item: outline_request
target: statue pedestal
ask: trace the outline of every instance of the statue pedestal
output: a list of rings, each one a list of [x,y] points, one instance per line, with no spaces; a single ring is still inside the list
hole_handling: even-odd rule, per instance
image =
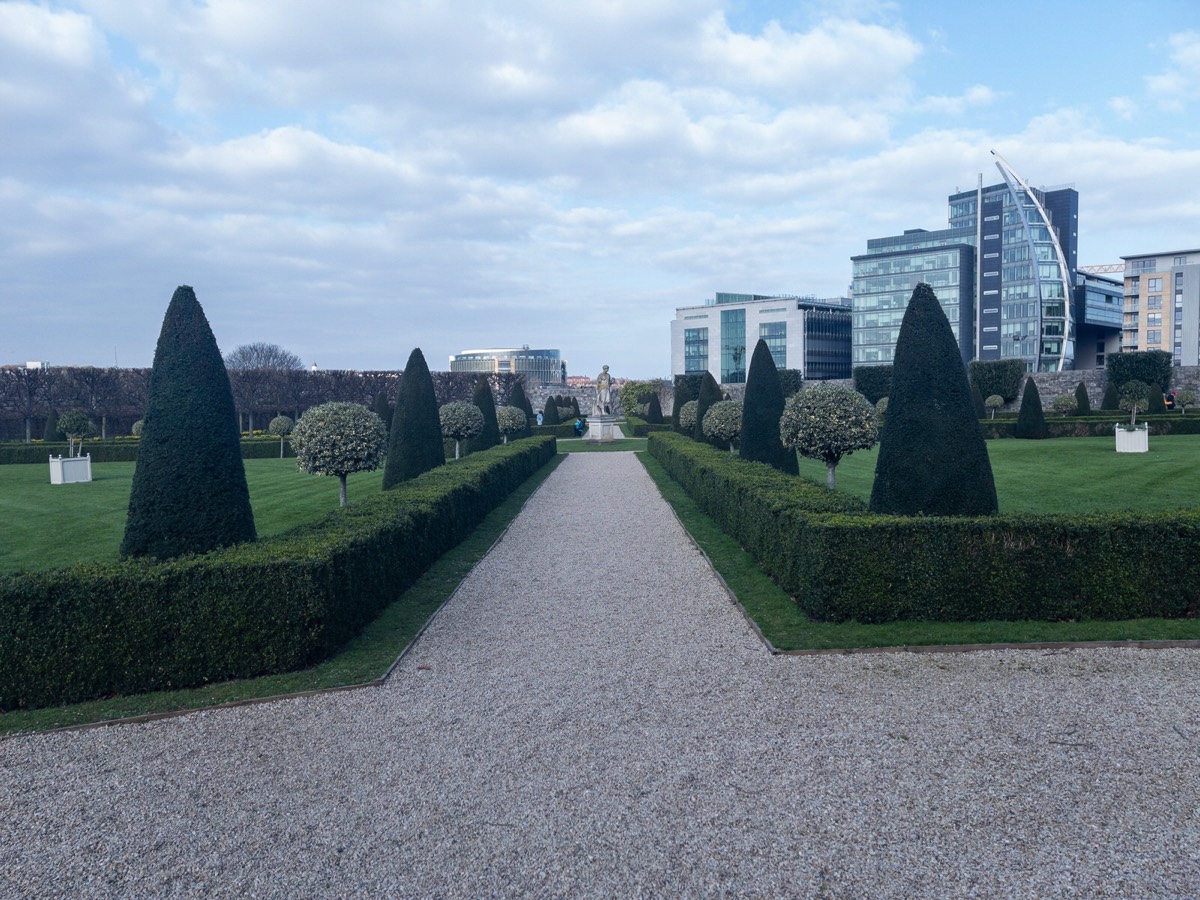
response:
[[[614,427],[616,420],[614,416],[594,415],[587,419],[588,428],[584,440],[589,443],[610,443],[615,440]]]

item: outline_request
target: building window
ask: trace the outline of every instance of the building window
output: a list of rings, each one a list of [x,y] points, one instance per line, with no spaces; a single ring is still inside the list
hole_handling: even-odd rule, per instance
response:
[[[1161,345],[1161,330],[1148,330],[1146,334],[1147,335],[1146,340],[1148,345]]]
[[[1178,256],[1173,258],[1173,266],[1184,266],[1188,264],[1188,256]]]
[[[684,346],[685,374],[703,373],[708,370],[708,328],[693,328],[684,330]]]
[[[1161,292],[1163,280],[1161,277],[1147,278],[1147,291],[1150,293]]]
[[[745,309],[721,311],[721,383],[744,383],[746,374],[746,346]]]
[[[685,320],[701,320],[709,318],[708,317],[707,313],[702,315],[698,315],[684,316]]]
[[[1130,264],[1130,271],[1134,273],[1148,272],[1155,271],[1157,267],[1157,259],[1145,259],[1143,260],[1133,260]]]
[[[1147,313],[1147,324],[1149,327],[1162,326],[1162,313]]]
[[[1147,302],[1147,309],[1162,309],[1162,294],[1148,295]]]
[[[765,341],[770,352],[776,368],[786,368],[786,352],[787,322],[767,322],[760,324],[759,337]]]

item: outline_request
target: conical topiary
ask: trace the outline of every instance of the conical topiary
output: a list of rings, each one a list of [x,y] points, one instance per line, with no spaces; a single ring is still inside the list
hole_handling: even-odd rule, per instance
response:
[[[1120,408],[1120,400],[1118,391],[1116,386],[1111,380],[1106,383],[1106,387],[1103,395],[1100,409],[1103,411],[1118,411]]]
[[[1146,411],[1147,415],[1158,414],[1164,414],[1167,412],[1163,393],[1161,389],[1158,385],[1151,385],[1148,395],[1148,406]]]
[[[52,409],[47,418],[43,434],[43,441],[49,443],[65,441],[65,435],[58,429],[58,415],[57,411]]]
[[[475,453],[491,448],[501,443],[501,437],[498,424],[495,404],[490,382],[486,375],[478,378],[471,402],[483,413],[484,423],[483,428],[479,435],[469,441],[468,452]]]
[[[527,437],[532,436],[532,428],[536,421],[536,417],[522,384],[518,381],[514,386],[510,394],[509,405],[522,410],[526,417],[526,424],[523,430],[513,437]]]
[[[1075,396],[1078,416],[1088,416],[1092,413],[1088,392],[1085,383],[1080,381],[1075,391]]]
[[[146,556],[164,559],[187,553],[202,553],[224,546],[256,539],[256,534],[242,458],[234,404],[228,374],[208,322],[191,286],[177,288],[165,315],[155,354],[121,550],[121,556]]]
[[[754,349],[748,372],[743,405],[743,418],[740,437],[740,455],[742,459],[764,462],[782,471],[792,474],[799,473],[796,453],[782,445],[780,433],[780,421],[785,404],[781,383],[774,360],[765,341],[760,339]]]
[[[421,349],[416,347],[410,354],[404,370],[399,389],[390,432],[382,486],[386,490],[445,463],[445,451],[437,402],[432,379]]]
[[[553,396],[547,399],[543,412],[543,425],[556,425],[560,424],[560,419],[558,411],[558,407],[557,398]]]
[[[650,424],[662,424],[663,420],[663,416],[660,401],[657,393],[650,394],[646,420]]]
[[[1044,439],[1049,437],[1049,431],[1046,423],[1038,389],[1032,377],[1027,376],[1014,432],[1015,438],[1028,439]]]
[[[892,379],[870,502],[872,512],[905,515],[985,515],[997,512],[996,490],[984,437],[972,403],[967,376],[950,324],[930,285],[922,283],[915,288],[904,315],[895,350]]]
[[[704,416],[711,405],[722,400],[723,396],[719,386],[711,373],[705,372],[701,383],[699,392],[695,427],[693,433],[693,439],[702,442],[706,441],[702,428],[702,424]]]

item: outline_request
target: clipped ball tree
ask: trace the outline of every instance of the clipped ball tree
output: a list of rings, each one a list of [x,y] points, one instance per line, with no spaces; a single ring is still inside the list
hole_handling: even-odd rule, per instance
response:
[[[347,507],[347,478],[350,473],[376,470],[383,462],[387,444],[387,431],[382,420],[376,413],[357,403],[336,401],[313,407],[304,413],[294,427],[292,437],[298,467],[309,474],[338,477],[340,484],[340,507]]]
[[[732,400],[722,400],[712,405],[708,410],[702,423],[702,429],[706,439],[715,444],[720,443],[727,444],[730,452],[734,452],[734,442],[738,440],[741,431],[743,418],[743,403]]]
[[[1078,410],[1078,405],[1076,399],[1073,395],[1061,395],[1054,397],[1051,403],[1051,407],[1055,414],[1065,417],[1075,415]]]
[[[785,446],[805,457],[823,461],[827,468],[827,487],[832,491],[836,486],[836,468],[841,459],[857,450],[871,449],[878,441],[877,409],[863,394],[846,386],[828,383],[820,383],[802,390],[787,400],[779,424],[781,438]]]
[[[990,414],[989,418],[994,419],[996,410],[1002,408],[1006,402],[1003,397],[997,394],[994,394],[986,398],[985,405]]]
[[[686,434],[690,434],[694,433],[698,404],[698,400],[689,400],[682,405],[678,411],[678,417],[679,427],[682,432]]]
[[[739,454],[742,459],[762,462],[789,474],[798,474],[796,454],[783,445],[780,434],[780,419],[784,409],[785,395],[777,368],[766,342],[760,339],[756,345],[751,358],[743,402],[743,416]]]
[[[193,289],[187,285],[177,288],[168,307],[156,347],[132,485],[121,556],[166,559],[188,553],[204,553],[220,547],[255,540],[256,534],[240,446],[238,424],[228,374],[213,334]]]
[[[58,430],[66,436],[69,442],[68,457],[76,457],[76,440],[81,444],[78,452],[82,452],[82,439],[95,431],[94,427],[86,413],[80,410],[72,410],[65,413],[58,418],[57,425]]]
[[[503,406],[496,409],[498,427],[503,439],[503,443],[507,444],[510,436],[517,436],[523,433],[527,425],[527,419],[523,410],[513,406]]]
[[[915,288],[903,318],[894,355],[893,375],[886,420],[880,436],[880,445],[870,503],[872,512],[905,515],[985,515],[997,512],[995,484],[980,421],[975,416],[966,373],[950,324],[932,288],[923,282]]]
[[[1015,437],[1021,439],[1044,439],[1049,437],[1049,431],[1046,422],[1038,388],[1033,378],[1029,377],[1026,381],[1022,395],[1022,399],[1014,432]]]
[[[267,429],[269,434],[279,437],[280,441],[280,458],[284,458],[285,446],[285,438],[293,431],[295,423],[290,417],[281,415],[273,418],[270,422]]]
[[[1180,409],[1181,414],[1186,414],[1187,407],[1194,404],[1196,398],[1194,392],[1187,390],[1181,390],[1176,392],[1175,399],[1176,404]]]
[[[472,403],[458,401],[443,405],[439,411],[441,431],[444,436],[455,441],[455,459],[461,459],[461,442],[477,436],[484,427],[483,413]]]
[[[1136,417],[1139,412],[1145,412],[1149,407],[1149,398],[1153,386],[1140,381],[1133,380],[1125,383],[1119,390],[1121,410],[1131,413],[1130,425],[1136,425]]]
[[[403,372],[393,413],[382,485],[382,489],[386,490],[445,463],[445,451],[438,408],[433,381],[421,349],[416,347],[411,352]]]

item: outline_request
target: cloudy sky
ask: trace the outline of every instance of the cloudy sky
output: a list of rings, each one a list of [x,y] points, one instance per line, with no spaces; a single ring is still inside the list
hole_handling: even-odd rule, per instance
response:
[[[79,0],[72,2],[0,2],[0,364],[38,359],[61,365],[149,366],[165,306],[178,284],[193,285],[224,351],[256,340],[279,344],[323,368],[399,368],[415,345],[437,370],[459,349],[525,345],[560,348],[573,374],[670,375],[669,326],[676,307],[701,303],[718,291],[845,295],[853,256],[869,239],[913,227],[944,228],[948,193],[999,180],[988,151],[996,149],[1034,186],[1074,185],[1080,192],[1080,262],[1106,263],[1135,252],[1200,248],[1200,5],[1191,0],[969,3],[719,0]]]

